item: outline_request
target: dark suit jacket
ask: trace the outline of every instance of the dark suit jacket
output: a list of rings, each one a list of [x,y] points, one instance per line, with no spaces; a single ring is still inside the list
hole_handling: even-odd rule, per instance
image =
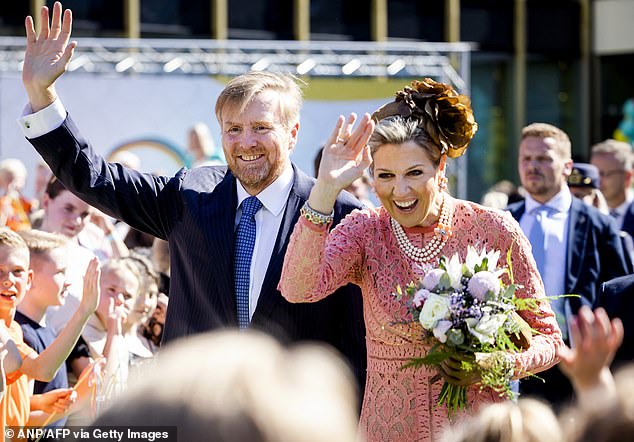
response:
[[[565,282],[565,294],[578,294],[582,298],[567,298],[566,301],[570,303],[573,313],[577,312],[582,303],[589,306],[593,309],[601,305],[600,291],[602,283],[616,277],[627,274],[627,261],[618,232],[610,218],[577,199],[573,198],[569,214],[569,222]],[[525,204],[523,200],[507,207],[515,219],[519,222],[525,210]]]
[[[634,200],[629,206],[626,211],[625,215],[621,229],[629,234],[634,238]]]
[[[633,274],[613,279],[603,284],[602,291],[603,304],[610,318],[619,317],[623,321],[624,331],[624,339],[623,343],[617,352],[613,365],[617,366],[626,363],[634,362],[634,276]]]
[[[601,284],[613,278],[627,274],[628,267],[621,240],[612,220],[593,207],[588,206],[580,200],[573,198],[569,214],[569,222],[564,293],[580,295],[579,299],[575,297],[566,298],[565,302],[570,306],[572,312],[576,313],[583,303],[593,309],[603,305],[601,293]],[[521,392],[525,394],[539,396],[555,404],[560,404],[570,399],[572,395],[572,388],[566,377],[561,372],[557,366],[538,374],[547,382],[532,378],[521,381]],[[525,211],[525,202],[523,201],[511,205],[507,208],[518,222]]]
[[[132,227],[169,241],[171,269],[170,298],[163,338],[165,343],[189,335],[225,327],[237,327],[237,313],[233,276],[234,232],[237,201],[236,178],[224,167],[203,167],[190,170],[182,169],[172,177],[157,177],[127,169],[119,164],[108,163],[91,148],[68,116],[62,126],[44,136],[29,140],[66,187],[82,199],[110,215],[127,223]],[[294,166],[295,178],[252,321],[251,327],[263,330],[286,342],[310,340],[323,341],[334,346],[348,358],[362,388],[365,375],[365,337],[360,289],[352,285],[343,287],[323,301],[312,304],[291,304],[284,299],[277,289],[289,237],[298,218],[300,208],[307,199],[314,181]],[[346,192],[342,192],[334,207],[335,223],[361,204]]]

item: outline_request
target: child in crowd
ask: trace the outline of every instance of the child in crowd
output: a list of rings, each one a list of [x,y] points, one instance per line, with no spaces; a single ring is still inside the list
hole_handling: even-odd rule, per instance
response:
[[[68,239],[66,247],[69,261],[73,263],[66,271],[66,278],[70,285],[68,289],[68,296],[63,305],[52,307],[47,311],[47,324],[53,331],[57,335],[77,309],[82,298],[83,277],[90,261],[96,257],[90,250],[80,245],[77,237],[84,228],[93,209],[65,188],[63,184],[53,176],[46,188],[42,204],[44,212],[40,228],[41,230],[62,235]]]
[[[122,391],[125,386],[128,375],[129,356],[124,334],[124,325],[127,317],[133,309],[140,291],[140,279],[137,268],[127,259],[113,259],[102,265],[99,284],[101,293],[100,301],[94,313],[89,319],[83,332],[68,362],[74,375],[78,376],[93,360],[104,356],[107,360],[102,394],[106,399]]]
[[[76,312],[70,319],[57,338],[40,354],[25,344],[20,326],[14,319],[17,307],[29,291],[33,278],[33,272],[29,269],[30,257],[29,250],[23,239],[17,233],[3,227],[0,231],[0,342],[3,342],[8,352],[4,364],[7,385],[5,395],[0,402],[0,440],[4,440],[4,425],[15,426],[27,425],[31,409],[42,408],[47,412],[55,412],[65,407],[56,407],[62,403],[67,406],[68,397],[54,397],[54,401],[49,400],[52,396],[40,396],[31,401],[29,379],[51,381],[72,349],[89,317],[95,310],[99,301],[98,281],[99,277],[98,260],[92,260],[89,264],[84,283],[84,296]]]
[[[63,236],[36,230],[23,230],[18,233],[24,240],[30,250],[30,268],[33,272],[32,283],[29,291],[17,308],[14,320],[21,325],[24,337],[24,342],[38,353],[42,352],[55,340],[55,335],[50,328],[46,327],[46,311],[49,306],[58,306],[64,304],[69,284],[66,279],[65,272],[68,264],[66,244],[68,240]],[[36,395],[68,388],[68,382],[64,363],[50,382],[35,381],[33,392]],[[49,415],[38,410],[31,413],[29,425],[39,425],[48,419]],[[63,426],[67,418],[62,418],[50,425],[57,426]]]
[[[149,259],[142,255],[132,251],[129,257],[123,258],[137,268],[137,272],[140,276],[140,285],[139,294],[136,299],[135,303],[127,317],[123,327],[127,347],[130,354],[130,365],[133,366],[148,360],[153,357],[156,352],[154,346],[148,339],[143,336],[142,331],[144,327],[152,316],[157,306],[158,301],[159,283],[159,276],[156,272],[152,263]]]

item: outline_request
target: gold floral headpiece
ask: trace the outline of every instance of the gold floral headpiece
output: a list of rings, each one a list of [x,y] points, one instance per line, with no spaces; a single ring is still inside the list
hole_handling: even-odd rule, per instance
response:
[[[413,81],[411,87],[407,86],[401,91],[397,91],[395,100],[382,106],[373,113],[372,117],[377,123],[384,118],[397,115],[408,118],[416,118],[427,133],[440,148],[442,154],[446,154],[451,158],[457,158],[463,154],[478,128],[474,118],[470,100],[467,96],[459,94],[448,84],[437,82],[429,78],[425,78],[421,81]]]

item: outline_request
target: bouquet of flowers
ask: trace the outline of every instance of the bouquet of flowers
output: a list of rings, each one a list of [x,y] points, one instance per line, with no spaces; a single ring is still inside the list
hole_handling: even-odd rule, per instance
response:
[[[481,376],[480,388],[488,387],[508,397],[513,395],[509,385],[514,369],[514,361],[510,354],[530,347],[532,328],[517,314],[518,310],[539,311],[539,300],[532,298],[519,298],[514,295],[518,286],[512,283],[506,287],[500,277],[508,272],[511,283],[513,279],[509,252],[507,256],[507,268],[497,268],[500,251],[477,250],[470,245],[464,263],[456,254],[450,258],[441,257],[439,268],[430,270],[421,281],[410,283],[404,290],[399,286],[394,294],[400,302],[404,302],[411,316],[408,320],[418,321],[423,329],[424,338],[432,341],[434,345],[424,357],[412,359],[402,368],[428,366],[439,367],[445,359],[452,357],[461,360],[462,369],[468,372],[477,370]],[[446,404],[450,414],[467,407],[467,387],[444,382],[438,401],[438,406]]]

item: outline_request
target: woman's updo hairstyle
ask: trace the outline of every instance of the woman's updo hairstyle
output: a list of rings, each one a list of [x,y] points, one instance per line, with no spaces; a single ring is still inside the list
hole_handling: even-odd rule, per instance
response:
[[[465,152],[478,127],[475,121],[469,98],[456,92],[450,85],[426,78],[421,81],[413,81],[411,87],[407,86],[401,91],[396,92],[395,101],[385,104],[372,114],[372,118],[378,123],[374,133],[380,133],[382,125],[393,125],[395,119],[390,117],[399,116],[406,120],[415,121],[415,125],[419,127],[439,150],[438,158],[445,154],[451,158],[457,158]],[[370,145],[376,144],[376,140],[370,139]],[[421,144],[413,138],[404,141],[414,141]]]

